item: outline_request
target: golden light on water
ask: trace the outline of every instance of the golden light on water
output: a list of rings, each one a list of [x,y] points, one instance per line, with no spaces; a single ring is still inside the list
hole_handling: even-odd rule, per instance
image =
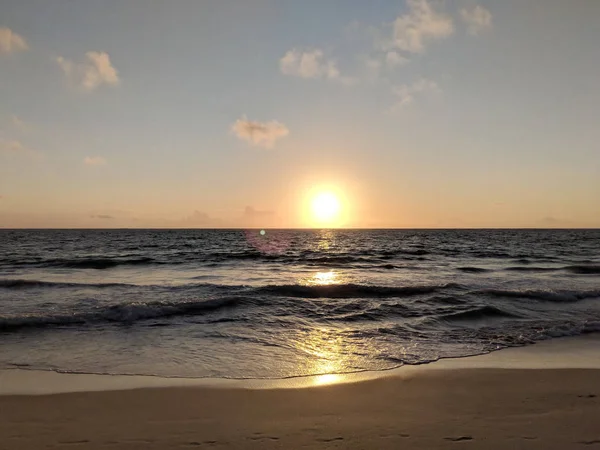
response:
[[[312,281],[311,285],[312,284],[319,285],[328,285],[336,283],[337,273],[333,271],[326,272],[317,272],[310,281]]]
[[[341,377],[337,374],[344,371],[345,366],[344,359],[347,343],[344,343],[338,331],[334,329],[324,328],[316,328],[309,331],[302,339],[295,342],[296,349],[309,357],[307,367],[303,368],[306,373],[315,373],[320,374],[314,378],[314,384],[329,384],[334,382]]]

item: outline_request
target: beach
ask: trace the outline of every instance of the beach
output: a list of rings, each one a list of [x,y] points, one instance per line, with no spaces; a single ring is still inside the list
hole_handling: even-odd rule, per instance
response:
[[[10,395],[10,384],[26,393],[26,388],[4,374],[0,377],[5,395],[0,396],[0,448],[9,450],[48,448],[131,449],[212,448],[243,449],[347,448],[352,449],[440,448],[545,449],[595,448],[600,445],[600,372],[598,364],[597,336],[575,339],[560,339],[523,348],[509,349],[482,356],[443,361],[420,367],[408,367],[378,378],[330,384],[335,379],[315,378],[312,387],[271,387],[268,383],[257,389],[239,382],[177,386],[176,381],[163,379],[163,387],[148,388],[141,381],[136,389],[135,382],[106,391],[69,392],[69,375],[54,374],[63,380],[62,393],[35,395]],[[98,384],[91,375],[90,384]]]
[[[0,2],[0,450],[345,449],[351,450],[478,449],[600,450],[600,129],[598,122],[600,55],[600,1],[385,0],[377,1],[12,1]]]

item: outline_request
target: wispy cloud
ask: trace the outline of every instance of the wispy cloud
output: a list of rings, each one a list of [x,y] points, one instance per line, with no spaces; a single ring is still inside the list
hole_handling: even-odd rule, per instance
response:
[[[21,51],[27,50],[29,47],[27,43],[24,38],[10,29],[6,27],[0,27],[0,53],[8,54],[16,52]]]
[[[12,154],[25,153],[29,151],[20,141],[16,140],[6,140],[0,139],[0,152],[8,154]]]
[[[477,5],[472,8],[468,9],[465,8],[461,9],[460,13],[463,20],[467,25],[468,32],[472,35],[476,35],[492,26],[492,15],[489,10],[479,5]]]
[[[253,206],[246,206],[243,213],[242,217],[245,219],[255,220],[260,218],[260,220],[271,217],[275,215],[275,211],[264,211],[255,209]]]
[[[323,51],[319,49],[315,49],[304,51],[294,49],[289,51],[280,59],[279,63],[281,72],[286,75],[295,76],[303,78],[322,79],[326,79],[339,82],[346,85],[352,85],[356,80],[352,77],[342,76],[335,61],[330,59],[326,59]]]
[[[394,87],[392,91],[397,100],[395,104],[392,108],[394,111],[411,105],[419,95],[429,94],[438,92],[442,92],[438,85],[434,81],[423,78],[409,85],[405,84]]]
[[[240,139],[245,140],[253,145],[271,149],[279,139],[286,137],[289,133],[289,129],[283,124],[277,121],[261,122],[253,121],[249,120],[244,116],[233,124],[231,128],[232,132]]]
[[[95,156],[91,157],[86,157],[83,162],[85,165],[92,166],[102,166],[107,164],[107,162],[105,158],[98,156]]]
[[[74,84],[88,91],[92,91],[104,84],[111,86],[117,86],[120,82],[118,72],[111,62],[109,55],[105,52],[90,51],[85,54],[85,59],[81,62],[76,62],[60,57],[55,59],[69,80]]]
[[[192,228],[197,227],[204,228],[208,227],[213,228],[217,228],[222,227],[223,223],[221,219],[210,217],[210,215],[204,212],[196,210],[189,216],[176,223],[176,226],[181,227],[188,227]]]
[[[20,141],[15,139],[4,139],[0,138],[0,154],[8,156],[21,156],[26,157],[32,160],[36,160],[38,161],[42,159],[43,155],[37,151],[32,149],[28,147]]]
[[[412,53],[419,53],[423,52],[430,41],[443,39],[449,37],[454,31],[453,21],[451,17],[441,12],[435,10],[433,6],[426,0],[407,0],[408,12],[396,18],[393,24],[393,33],[391,41],[388,43],[388,47],[393,48]]]

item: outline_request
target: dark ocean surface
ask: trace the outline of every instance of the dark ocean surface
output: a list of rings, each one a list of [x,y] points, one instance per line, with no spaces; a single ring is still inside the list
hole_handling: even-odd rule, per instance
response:
[[[0,230],[0,368],[16,367],[78,372],[197,377],[274,378],[316,374],[388,369],[405,364],[427,363],[445,357],[467,356],[551,338],[600,331],[600,230],[265,230],[264,235],[258,230]]]

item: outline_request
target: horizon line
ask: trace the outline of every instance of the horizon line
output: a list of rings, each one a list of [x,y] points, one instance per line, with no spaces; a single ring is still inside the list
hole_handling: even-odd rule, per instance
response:
[[[0,230],[14,231],[15,230],[119,230],[199,230],[216,231],[220,230],[227,231],[270,230],[287,231],[292,231],[296,230],[301,231],[332,230],[426,230],[600,230],[600,227],[520,227],[330,227],[332,228],[324,227],[8,227],[0,226]]]

